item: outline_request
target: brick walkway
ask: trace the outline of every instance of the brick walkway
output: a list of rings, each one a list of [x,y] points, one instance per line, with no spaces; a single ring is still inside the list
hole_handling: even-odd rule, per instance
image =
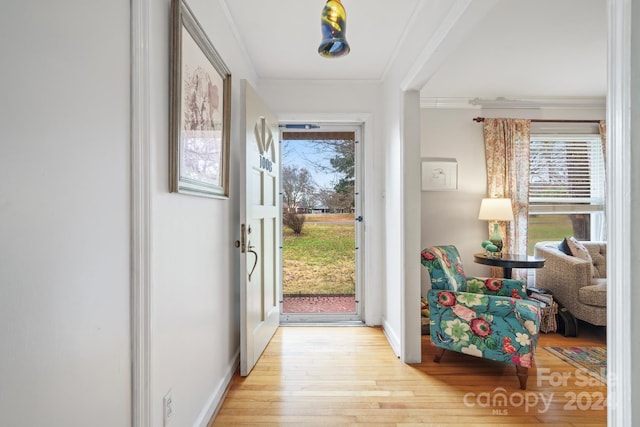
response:
[[[294,296],[286,295],[283,299],[283,313],[342,313],[355,312],[355,296],[337,296],[325,295],[303,296]]]

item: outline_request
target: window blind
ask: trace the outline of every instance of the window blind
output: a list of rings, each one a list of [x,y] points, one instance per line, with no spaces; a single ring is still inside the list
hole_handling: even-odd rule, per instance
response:
[[[530,148],[530,168],[529,201],[534,211],[543,211],[552,212],[558,211],[583,212],[602,210],[604,202],[605,179],[601,140],[599,135],[579,136],[550,136],[532,136]]]

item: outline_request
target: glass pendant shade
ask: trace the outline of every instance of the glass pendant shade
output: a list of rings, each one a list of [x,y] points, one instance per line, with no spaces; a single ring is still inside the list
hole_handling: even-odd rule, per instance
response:
[[[340,0],[327,0],[323,10],[321,20],[322,40],[317,52],[322,56],[329,58],[339,57],[349,53],[350,49],[345,37],[346,27],[346,12]]]

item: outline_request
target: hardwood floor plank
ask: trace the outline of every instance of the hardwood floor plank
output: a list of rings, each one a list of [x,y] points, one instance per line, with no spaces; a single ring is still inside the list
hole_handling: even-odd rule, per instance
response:
[[[513,366],[447,351],[439,364],[432,361],[435,351],[426,335],[422,337],[422,364],[410,365],[401,363],[390,347],[381,329],[358,327],[296,327],[280,327],[249,377],[235,376],[218,413],[208,426],[402,426],[515,426],[534,425],[557,426],[606,426],[606,385],[594,380],[587,380],[571,365],[545,350],[544,346],[605,346],[607,341],[603,329],[582,329],[579,338],[566,338],[556,334],[541,334],[526,390],[520,390]]]

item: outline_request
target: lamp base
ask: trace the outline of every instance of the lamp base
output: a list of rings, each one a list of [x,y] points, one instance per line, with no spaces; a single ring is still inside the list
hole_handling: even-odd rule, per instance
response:
[[[501,254],[503,246],[503,241],[499,232],[499,226],[498,221],[494,223],[493,231],[489,239],[493,245],[497,247],[498,251],[494,253],[498,254]]]

